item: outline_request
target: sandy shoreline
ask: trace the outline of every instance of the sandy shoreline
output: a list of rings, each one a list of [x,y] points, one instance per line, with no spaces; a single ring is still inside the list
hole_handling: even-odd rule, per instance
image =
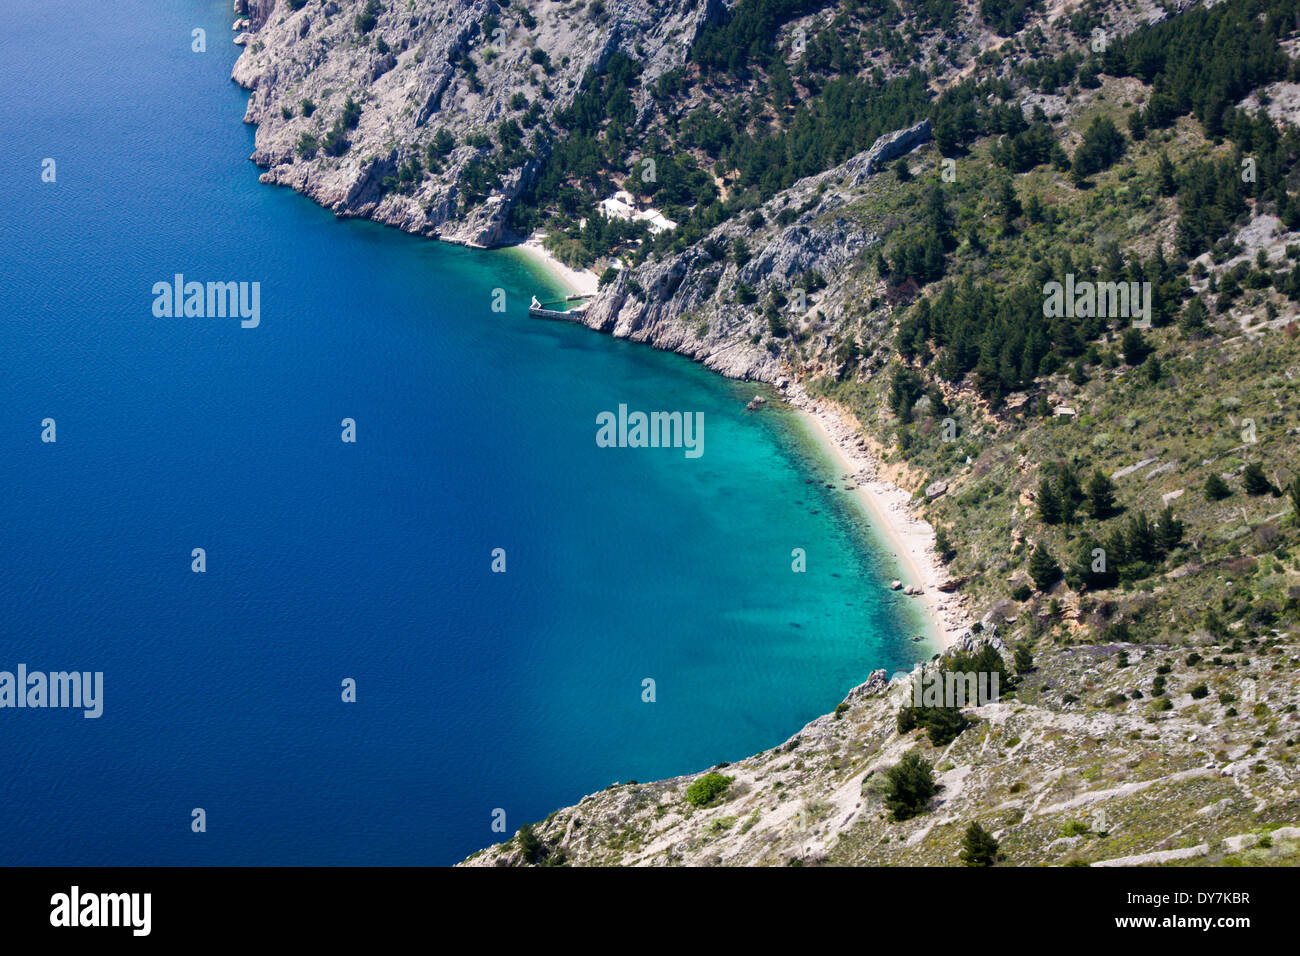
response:
[[[852,476],[857,487],[855,493],[864,510],[896,561],[902,584],[919,586],[922,592],[910,599],[917,602],[928,625],[928,637],[939,650],[952,646],[968,631],[972,622],[957,593],[943,593],[938,587],[951,577],[934,550],[934,533],[931,525],[914,514],[910,506],[911,497],[906,491],[877,477],[877,463],[863,445],[859,431],[844,413],[833,404],[809,397],[797,383],[787,393],[791,405],[800,411],[810,433],[827,452],[841,473]]]
[[[524,242],[508,248],[529,261],[544,272],[571,294],[594,295],[598,290],[599,277],[593,271],[575,269],[563,263],[544,248],[539,235],[535,235]]]
[[[840,474],[851,475],[857,487],[855,494],[871,524],[895,560],[902,585],[920,587],[921,593],[912,597],[924,618],[927,641],[941,651],[955,643],[970,627],[971,621],[958,594],[939,591],[939,586],[951,577],[935,552],[933,527],[912,512],[910,495],[902,489],[877,477],[877,462],[864,445],[857,424],[834,404],[809,397],[800,385],[794,384],[785,392],[792,406],[798,410],[810,433],[835,464]],[[598,290],[598,277],[593,271],[573,269],[558,260],[541,245],[543,236],[537,233],[524,242],[511,248],[573,294],[594,295]]]

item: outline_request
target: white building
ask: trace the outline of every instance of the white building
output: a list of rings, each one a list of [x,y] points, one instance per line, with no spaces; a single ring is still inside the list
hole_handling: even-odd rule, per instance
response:
[[[625,221],[645,221],[653,234],[677,228],[677,224],[660,213],[657,209],[651,208],[639,211],[636,207],[636,199],[629,193],[621,189],[599,203],[601,214],[607,218],[615,218]]]

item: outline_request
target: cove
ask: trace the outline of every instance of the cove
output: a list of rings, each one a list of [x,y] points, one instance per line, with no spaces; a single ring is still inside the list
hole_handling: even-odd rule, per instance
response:
[[[12,239],[0,250],[0,488],[0,591],[5,659],[103,675],[107,703],[99,720],[52,720],[42,711],[0,711],[0,862],[13,865],[448,864],[502,837],[490,825],[503,809],[509,832],[616,780],[647,780],[696,770],[776,746],[877,669],[910,665],[915,631],[864,526],[826,482],[834,478],[781,408],[745,411],[755,387],[727,381],[678,357],[526,315],[542,280],[509,255],[456,249],[364,222],[341,222],[303,197],[258,183],[242,92],[230,82],[229,2],[63,1],[14,10],[0,41],[0,123],[23,134],[1,157]],[[619,407],[699,412],[708,423],[706,455],[600,449],[595,416]],[[150,288],[175,275],[259,283],[261,322],[155,317]],[[208,30],[207,53],[191,52],[192,29]],[[42,420],[57,420],[57,443],[40,441]],[[57,159],[57,182],[41,181],[44,158]],[[340,441],[342,420],[354,420],[356,442]],[[207,831],[191,831],[191,811],[202,808]],[[806,572],[792,571],[793,549],[806,552]],[[504,289],[507,312],[492,311],[495,289]],[[195,548],[205,552],[204,572],[190,570]]]

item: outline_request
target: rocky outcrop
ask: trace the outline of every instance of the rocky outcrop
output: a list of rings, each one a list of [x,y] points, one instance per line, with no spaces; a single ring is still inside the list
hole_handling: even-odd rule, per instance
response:
[[[879,137],[870,149],[856,156],[845,164],[843,178],[855,186],[861,185],[867,178],[876,173],[887,163],[913,150],[931,139],[932,133],[930,121],[926,119],[914,125]]]
[[[772,321],[763,315],[763,300],[777,294],[786,300],[782,321],[795,326],[809,321],[824,303],[809,286],[811,278],[841,276],[883,237],[842,212],[886,163],[930,141],[931,125],[926,119],[916,125],[882,136],[869,148],[833,170],[799,181],[759,209],[763,222],[776,225],[758,233],[749,225],[749,217],[722,224],[703,242],[671,258],[648,262],[618,275],[583,313],[574,313],[574,320],[600,331],[683,354],[729,377],[773,383],[789,375],[788,364],[772,349],[755,344],[771,331]],[[737,239],[749,245],[752,257],[740,262],[735,251]]]
[[[511,207],[549,153],[549,137],[543,131],[574,98],[588,69],[601,69],[616,51],[634,54],[644,68],[640,107],[644,108],[651,82],[683,62],[699,31],[723,10],[722,0],[630,0],[602,7],[543,0],[517,8],[487,0],[454,0],[428,5],[380,4],[372,26],[367,19],[367,0],[309,0],[295,11],[283,0],[241,0],[234,9],[251,20],[244,52],[234,66],[232,78],[251,92],[244,120],[258,127],[252,160],[265,169],[262,181],[295,188],[343,216],[371,218],[412,232],[474,246],[493,246],[512,239],[507,225]],[[524,133],[520,159],[483,193],[469,180],[489,151],[473,144],[476,136],[496,141],[501,122],[518,122]],[[323,144],[349,97],[362,108],[358,123],[345,134],[350,145],[339,155],[329,155]],[[428,151],[439,131],[453,136],[455,145],[429,170]],[[399,170],[414,157],[422,164],[414,181],[400,182]]]
[[[242,11],[236,10],[247,16],[250,22],[249,26],[253,30],[259,30],[268,20],[276,5],[277,0],[245,0]]]

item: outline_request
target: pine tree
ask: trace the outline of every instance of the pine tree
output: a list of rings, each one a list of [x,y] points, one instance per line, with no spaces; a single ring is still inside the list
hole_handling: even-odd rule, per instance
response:
[[[1176,519],[1171,507],[1166,506],[1160,516],[1157,528],[1158,541],[1161,551],[1166,554],[1177,548],[1182,543],[1184,524]]]
[[[1133,561],[1151,562],[1160,556],[1155,532],[1145,512],[1139,512],[1130,519],[1125,538],[1125,544],[1129,558]]]
[[[933,184],[928,191],[925,203],[925,217],[928,230],[937,238],[942,246],[946,249],[952,244],[952,215],[947,206],[943,188],[937,184]]]
[[[1141,364],[1151,352],[1151,348],[1146,342],[1141,332],[1135,328],[1128,328],[1122,337],[1121,346],[1124,353],[1124,359],[1127,364],[1135,368]]]
[[[1208,314],[1203,302],[1199,296],[1194,296],[1185,310],[1179,324],[1185,336],[1194,339],[1202,337],[1205,333]]]
[[[1253,496],[1261,495],[1272,491],[1272,485],[1264,473],[1262,463],[1256,462],[1247,466],[1243,474],[1243,487],[1247,494]]]
[[[1104,546],[1106,565],[1109,573],[1117,575],[1120,569],[1130,562],[1131,557],[1128,549],[1125,532],[1121,528],[1117,527],[1110,532],[1105,541]]]
[[[1216,472],[1207,478],[1204,489],[1204,493],[1207,500],[1213,502],[1221,500],[1231,495],[1231,490],[1224,480]]]
[[[1125,151],[1125,141],[1123,135],[1108,117],[1097,117],[1085,132],[1083,139],[1074,156],[1072,164],[1073,179],[1078,184],[1094,173],[1104,170],[1114,163]]]
[[[1091,517],[1098,520],[1104,520],[1115,514],[1115,487],[1112,481],[1100,470],[1095,470],[1088,486],[1088,506]]]
[[[925,727],[931,744],[937,747],[943,747],[952,742],[970,723],[956,706],[946,706],[944,707],[929,707],[921,708],[921,713],[917,715],[918,722]]]
[[[999,842],[977,823],[973,821],[965,832],[960,859],[964,865],[975,867],[989,867],[995,864],[999,856]]]
[[[1012,675],[1008,669],[1000,653],[991,644],[985,644],[975,656],[973,666],[960,668],[963,670],[992,675],[997,674],[1000,685],[1009,686],[1013,683]]]
[[[1031,653],[1026,645],[1022,643],[1017,646],[1013,655],[1015,668],[1018,674],[1023,674],[1028,673],[1034,670],[1034,661]]]
[[[908,733],[919,725],[919,714],[920,708],[915,706],[905,705],[900,708],[897,715],[896,722],[897,731],[900,735]]]
[[[1061,569],[1040,541],[1031,554],[1028,564],[1029,574],[1040,591],[1046,591],[1061,578]]]
[[[1166,155],[1162,152],[1157,171],[1157,182],[1159,194],[1163,196],[1173,196],[1177,191],[1177,186],[1174,167]]]
[[[1010,180],[1005,180],[1002,185],[999,196],[1003,230],[1007,233],[1014,232],[1016,219],[1022,214],[1022,208],[1014,188]]]
[[[1067,579],[1076,591],[1082,585],[1094,590],[1109,588],[1118,584],[1118,567],[1122,554],[1113,557],[1110,547],[1102,547],[1092,536],[1084,536],[1079,545]],[[1101,555],[1095,554],[1100,549]]]
[[[1297,475],[1289,486],[1288,491],[1292,504],[1295,519],[1300,523],[1300,475]]]
[[[1044,477],[1039,484],[1037,497],[1039,518],[1044,524],[1053,525],[1060,523],[1062,516],[1061,504],[1054,486],[1050,479]]]
[[[1147,132],[1145,119],[1140,109],[1135,109],[1129,114],[1127,122],[1130,130],[1130,134],[1135,142],[1141,142],[1145,137]]]
[[[932,772],[932,765],[913,750],[904,755],[900,762],[886,771],[887,789],[884,804],[896,821],[907,820],[921,813],[937,791]]]
[[[935,534],[935,548],[936,552],[940,558],[945,564],[949,562],[956,556],[957,550],[953,545],[946,529],[941,527],[936,529]]]
[[[1073,524],[1078,506],[1085,498],[1075,470],[1067,464],[1062,466],[1058,475],[1057,494],[1061,515],[1061,520],[1067,524]]]

